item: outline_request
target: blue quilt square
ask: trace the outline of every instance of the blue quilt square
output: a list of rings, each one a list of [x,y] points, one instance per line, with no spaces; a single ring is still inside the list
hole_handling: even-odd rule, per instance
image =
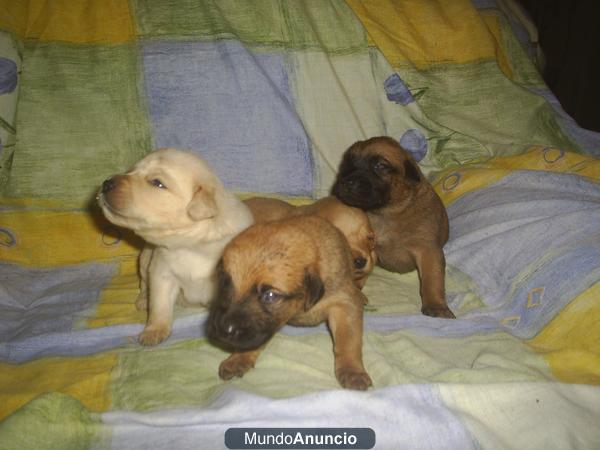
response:
[[[157,147],[173,147],[191,150],[201,155],[211,166],[227,187],[238,192],[259,192],[292,195],[311,195],[313,191],[313,164],[309,141],[297,115],[282,54],[253,52],[236,41],[202,42],[160,42],[147,42],[143,47],[143,66],[150,113]]]

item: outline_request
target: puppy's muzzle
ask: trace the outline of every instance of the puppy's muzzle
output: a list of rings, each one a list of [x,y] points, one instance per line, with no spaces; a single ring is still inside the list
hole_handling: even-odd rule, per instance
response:
[[[354,173],[338,180],[334,185],[332,190],[332,194],[339,198],[343,202],[348,205],[366,210],[381,207],[386,203],[388,194],[384,189],[378,187],[378,183],[363,173]]]
[[[256,349],[269,340],[273,333],[269,331],[259,330],[255,327],[251,325],[252,319],[240,313],[233,313],[215,314],[209,319],[208,328],[208,338],[223,348],[230,351],[246,351]]]
[[[362,197],[368,195],[371,189],[371,184],[367,177],[362,176],[358,175],[353,175],[355,176],[350,176],[341,180],[340,185],[340,190],[344,192],[353,196]]]

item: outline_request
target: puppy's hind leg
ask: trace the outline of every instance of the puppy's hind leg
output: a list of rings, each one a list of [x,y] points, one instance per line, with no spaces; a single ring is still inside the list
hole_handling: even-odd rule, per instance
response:
[[[430,248],[420,247],[413,249],[413,252],[420,280],[420,292],[422,303],[422,313],[431,317],[448,318],[455,318],[455,316],[449,308],[446,302],[445,295],[445,260],[442,248]]]
[[[329,310],[328,323],[334,342],[335,370],[336,377],[343,388],[365,390],[372,385],[372,380],[364,368],[362,358],[363,318],[362,306],[364,302],[361,293],[360,305],[347,302],[339,306],[334,306]]]

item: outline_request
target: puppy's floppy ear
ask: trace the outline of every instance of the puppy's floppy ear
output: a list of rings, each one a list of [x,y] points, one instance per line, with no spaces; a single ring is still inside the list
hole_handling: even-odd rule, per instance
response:
[[[419,183],[422,179],[422,175],[419,169],[413,161],[406,159],[404,162],[404,174],[406,179],[411,183],[415,184]]]
[[[234,288],[232,279],[230,274],[225,270],[224,265],[222,257],[216,267],[215,272],[217,280],[217,293],[216,298],[212,301],[215,303],[220,302],[223,304],[228,304],[232,299],[234,295]]]
[[[304,285],[306,289],[307,293],[304,308],[306,312],[313,307],[323,296],[325,292],[325,288],[323,283],[321,279],[317,273],[312,269],[305,269]]]
[[[187,207],[187,214],[192,220],[197,221],[210,218],[216,215],[218,211],[216,202],[214,196],[214,192],[212,189],[204,188],[199,185]]]

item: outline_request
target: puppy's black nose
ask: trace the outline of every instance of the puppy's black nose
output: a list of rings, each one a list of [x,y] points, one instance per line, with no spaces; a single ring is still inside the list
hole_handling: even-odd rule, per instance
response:
[[[356,178],[349,178],[351,177],[344,179],[343,183],[346,188],[351,191],[356,190],[359,186],[359,180]]]
[[[366,258],[362,257],[357,257],[355,258],[354,259],[354,267],[357,269],[363,269],[365,266],[367,262]]]
[[[226,338],[232,341],[234,341],[238,340],[241,334],[241,331],[239,327],[232,323],[229,323],[224,325],[222,329],[224,334]]]
[[[112,190],[116,187],[116,183],[113,178],[108,178],[110,179],[105,180],[102,185],[102,193],[106,193]]]

